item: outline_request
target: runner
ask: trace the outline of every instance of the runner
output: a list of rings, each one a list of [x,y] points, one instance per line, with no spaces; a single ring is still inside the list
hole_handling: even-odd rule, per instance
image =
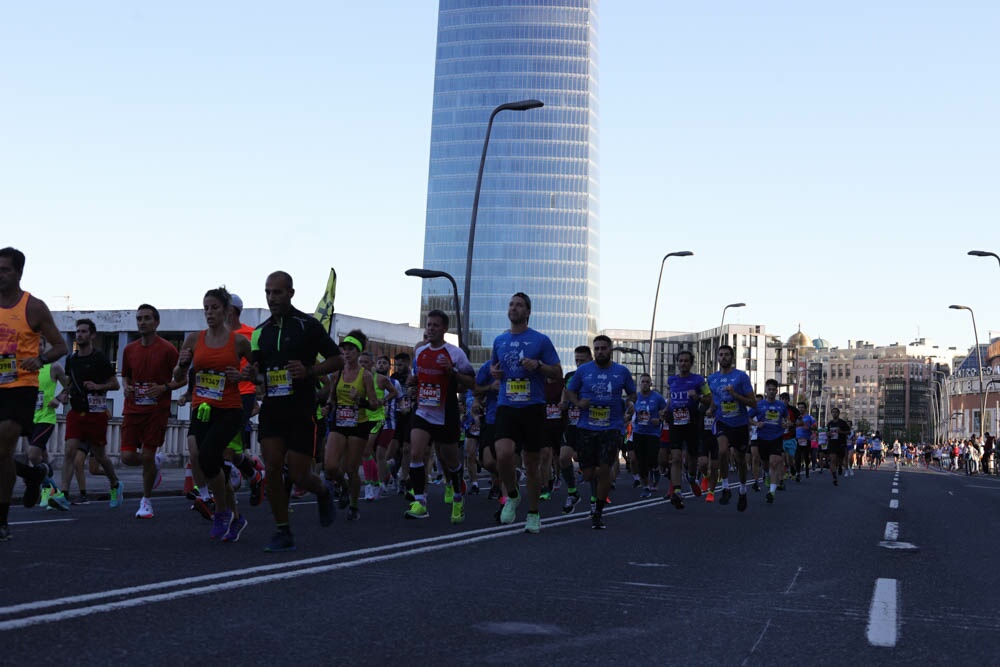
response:
[[[385,468],[383,472],[383,478],[396,486],[397,494],[405,493],[404,472],[408,477],[411,420],[412,416],[412,399],[409,392],[406,388],[412,365],[412,359],[409,353],[399,352],[394,357],[395,372],[390,376],[398,385],[401,393],[395,404],[396,425],[393,437],[385,454]]]
[[[650,373],[643,373],[640,377],[640,388],[634,403],[633,447],[637,472],[644,486],[640,494],[641,499],[650,498],[653,494],[652,474],[656,467],[660,449],[661,417],[667,406],[667,401],[663,396],[651,388],[652,383]],[[696,464],[697,446],[690,462]]]
[[[191,416],[189,436],[193,437],[198,453],[198,463],[215,500],[210,538],[228,542],[237,542],[248,521],[239,512],[234,493],[224,469],[225,449],[242,428],[242,406],[238,385],[241,378],[239,368],[241,360],[250,358],[250,341],[227,328],[226,319],[231,304],[229,291],[222,287],[208,291],[202,300],[207,329],[189,334],[182,345],[173,377],[174,385],[182,385],[189,370],[193,373]]]
[[[388,376],[389,360],[387,356],[381,356],[377,364],[369,352],[363,352],[359,359],[360,366],[372,374],[377,400],[375,405],[367,410],[367,420],[371,427],[362,457],[365,490],[363,498],[367,501],[374,501],[380,498],[378,465],[376,459],[376,450],[386,448],[393,435],[392,428],[386,431],[386,407],[392,403],[397,396],[396,387]]]
[[[343,339],[340,346],[344,360],[344,367],[334,374],[330,406],[331,423],[324,456],[325,477],[327,481],[338,484],[340,488],[340,508],[349,510],[347,520],[352,521],[360,519],[358,504],[361,484],[358,471],[372,426],[367,420],[367,408],[377,404],[374,380],[371,373],[360,366],[360,357],[367,343],[367,337],[361,330],[352,330]]]
[[[778,380],[770,379],[765,382],[765,395],[750,412],[757,423],[757,437],[754,456],[759,458],[767,457],[770,481],[766,501],[769,505],[774,502],[778,483],[783,474],[782,444],[784,431],[789,418],[788,407],[783,401],[777,399],[778,387]]]
[[[701,495],[701,489],[696,478],[698,460],[701,448],[701,430],[697,417],[699,404],[706,407],[711,401],[711,391],[703,376],[691,373],[694,358],[691,350],[681,350],[674,356],[679,373],[668,378],[669,400],[668,407],[670,418],[670,463],[672,492],[668,498],[676,509],[683,509],[684,505],[681,496],[682,458],[686,449],[688,460],[688,481],[693,494],[697,497]]]
[[[830,460],[830,468],[834,486],[839,485],[838,478],[838,474],[845,458],[847,441],[850,428],[847,422],[840,418],[840,409],[835,407],[831,409],[832,419],[827,423],[829,445],[828,449]]]
[[[577,486],[577,477],[574,467],[574,458],[578,459],[577,453],[578,437],[578,424],[581,410],[575,405],[569,403],[564,388],[562,406],[566,416],[566,426],[564,430],[564,440],[560,450],[559,461],[560,473],[567,489],[567,496],[562,509],[563,514],[571,513],[580,499],[580,495]],[[582,345],[576,347],[574,351],[574,360],[577,368],[593,360],[592,352],[589,346]],[[564,387],[571,380],[576,371],[571,371],[564,377]],[[592,483],[592,494],[596,498],[596,486]]]
[[[164,442],[170,411],[171,392],[177,387],[171,378],[179,356],[177,348],[156,333],[161,319],[159,312],[153,305],[143,304],[136,309],[136,320],[139,337],[123,349],[121,373],[125,397],[121,435],[121,462],[128,466],[143,466],[143,494],[135,517],[150,520],[154,515],[151,499],[152,492],[161,482],[162,457],[157,451]]]
[[[542,483],[541,500],[550,500],[557,477],[554,466],[557,465],[563,440],[566,423],[565,416],[561,407],[565,385],[563,378],[545,378],[544,389],[546,416],[541,454],[539,463]]]
[[[0,248],[0,543],[12,538],[8,520],[10,503],[17,473],[32,481],[44,477],[44,468],[34,469],[15,463],[14,454],[19,437],[31,435],[33,427],[32,417],[37,398],[39,369],[65,355],[67,347],[45,303],[20,288],[20,283],[25,263],[24,253],[11,247]],[[43,336],[51,347],[44,352],[40,352],[40,340]]]
[[[426,498],[427,458],[434,444],[447,483],[451,488],[451,524],[459,524],[465,521],[463,461],[459,451],[461,420],[458,399],[458,392],[474,386],[475,372],[464,351],[444,340],[449,324],[449,318],[443,311],[435,309],[428,313],[425,320],[425,342],[415,350],[414,373],[408,380],[409,384],[417,389],[417,405],[411,426],[409,476],[414,498],[404,516],[409,519],[425,519],[429,517]]]
[[[483,468],[491,474],[491,485],[487,500],[500,500],[502,493],[502,485],[499,480],[496,458],[495,439],[495,426],[500,382],[491,377],[491,368],[490,361],[485,361],[478,370],[476,377],[476,404],[482,413],[480,434],[478,439],[479,447],[479,457],[483,464]],[[499,522],[502,506],[496,510],[495,518]]]
[[[738,511],[745,511],[747,507],[746,488],[747,469],[746,464],[746,455],[749,444],[749,431],[747,409],[756,407],[756,396],[748,376],[744,371],[734,368],[734,351],[731,346],[724,344],[718,347],[718,357],[720,370],[709,376],[708,381],[712,394],[715,411],[717,435],[719,446],[723,489],[720,504],[727,504],[731,498],[728,479],[730,450],[735,451],[736,464],[740,482],[739,489]],[[710,484],[710,488],[714,488],[714,478]]]
[[[265,548],[268,552],[286,552],[296,548],[290,527],[287,490],[282,471],[287,464],[288,475],[296,487],[316,494],[320,525],[326,527],[333,522],[335,509],[332,488],[312,472],[316,451],[316,379],[343,368],[343,355],[317,319],[296,309],[290,302],[295,293],[291,276],[281,270],[268,275],[265,284],[265,294],[271,315],[253,331],[251,339],[251,365],[243,372],[251,381],[263,384],[264,394],[260,407],[258,433],[266,474],[265,479],[271,512],[276,525],[276,531]],[[323,355],[323,361],[317,363],[317,355]]]
[[[515,520],[521,497],[518,489],[516,473],[516,453],[522,452],[527,475],[528,512],[525,531],[536,534],[540,531],[539,499],[541,482],[539,464],[545,418],[544,379],[563,376],[558,355],[549,337],[528,327],[531,311],[531,300],[526,294],[519,292],[511,297],[508,307],[509,330],[496,338],[493,343],[491,358],[491,376],[500,381],[495,437],[499,477],[508,495],[501,514],[501,522],[508,525]]]
[[[56,409],[67,401],[67,394],[65,390],[57,396],[56,391],[58,384],[67,389],[70,382],[61,364],[45,364],[38,373],[39,386],[35,409],[33,430],[29,439],[28,454],[28,463],[30,467],[43,467],[47,476],[40,483],[40,489],[33,483],[38,479],[37,474],[25,475],[25,491],[23,500],[26,507],[32,507],[40,499],[40,505],[46,509],[66,511],[71,507],[68,498],[55,484],[52,477],[53,471],[48,461],[47,444],[56,427],[57,421]],[[43,338],[40,342],[43,349],[46,342]]]
[[[811,454],[811,444],[813,432],[816,428],[816,420],[808,411],[807,402],[799,401],[796,406],[800,415],[796,421],[795,435],[797,443],[795,455],[795,481],[800,483],[802,469],[804,468],[806,478],[809,478]]]
[[[111,363],[103,352],[94,348],[97,331],[96,325],[90,318],[76,320],[76,351],[67,358],[65,371],[70,380],[69,400],[71,409],[66,418],[66,447],[62,475],[62,489],[68,492],[75,464],[81,464],[88,454],[92,456],[109,480],[110,490],[110,508],[117,508],[122,504],[124,487],[106,453],[108,420],[110,416],[108,411],[106,393],[120,387]],[[80,492],[82,502],[86,502],[86,491],[81,485]]]
[[[258,468],[258,464],[251,455],[252,418],[258,409],[256,385],[252,381],[241,380],[239,384],[243,421],[243,429],[227,448],[225,454],[227,462],[238,469],[239,475],[233,473],[236,478],[246,479],[250,486],[250,506],[258,506],[262,499],[263,476]],[[244,306],[242,299],[237,294],[231,294],[231,307],[228,312],[227,325],[234,332],[250,340],[254,332],[254,328],[242,322],[241,317]],[[241,359],[240,371],[244,369],[248,362]]]
[[[883,444],[880,432],[876,431],[870,442],[869,460],[868,463],[870,469],[877,470],[880,466],[884,459]]]
[[[581,410],[578,426],[578,451],[581,470],[586,480],[590,481],[596,479],[596,506],[592,516],[592,529],[604,529],[603,511],[611,486],[611,468],[620,446],[620,435],[624,422],[623,393],[630,402],[636,399],[636,387],[631,374],[626,367],[611,360],[612,342],[608,336],[600,335],[593,340],[594,360],[577,369],[567,386],[567,397],[570,402]]]

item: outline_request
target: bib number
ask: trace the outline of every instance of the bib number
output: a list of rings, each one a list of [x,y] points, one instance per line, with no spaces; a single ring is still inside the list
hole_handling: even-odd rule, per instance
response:
[[[767,410],[765,413],[765,422],[770,425],[779,425],[779,421],[780,417],[777,410]]]
[[[421,407],[436,408],[441,406],[442,390],[440,385],[429,383],[423,383],[419,385],[418,400],[418,405]]]
[[[610,424],[610,407],[600,406],[593,406],[588,409],[588,421],[591,426],[604,427],[608,427]]]
[[[339,427],[355,427],[358,423],[358,407],[349,405],[343,406],[338,405],[336,411],[336,425]]]
[[[0,385],[11,383],[17,380],[18,371],[17,370],[17,362],[14,355],[0,355]]]
[[[226,378],[224,374],[208,371],[197,372],[195,379],[196,379],[195,395],[200,398],[214,400],[222,400],[224,391]]]
[[[292,383],[292,379],[287,369],[278,369],[276,370],[268,370],[266,374],[267,389],[266,394],[269,397],[289,396],[294,394]]]
[[[134,383],[134,401],[136,406],[148,406],[155,405],[159,402],[157,400],[148,396],[147,392],[154,386],[153,383]]]
[[[530,392],[529,381],[525,379],[508,379],[505,386],[507,399],[512,402],[526,402],[530,400]]]
[[[688,408],[673,409],[673,417],[675,425],[686,425],[690,423],[690,414]]]
[[[580,409],[575,406],[571,406],[568,410],[568,424],[572,426],[577,426],[579,421],[580,415]]]
[[[558,404],[546,404],[546,420],[557,420],[561,418],[562,414]]]
[[[704,430],[709,431],[714,430],[715,420],[714,416],[705,416],[703,424]]]
[[[88,394],[87,398],[88,402],[88,411],[91,413],[97,413],[106,412],[107,408],[107,401],[106,396],[95,394]]]
[[[724,416],[736,416],[738,413],[738,403],[735,401],[723,401],[721,404],[722,411]]]
[[[36,395],[35,412],[39,411],[43,409],[44,403],[44,391],[39,390]]]

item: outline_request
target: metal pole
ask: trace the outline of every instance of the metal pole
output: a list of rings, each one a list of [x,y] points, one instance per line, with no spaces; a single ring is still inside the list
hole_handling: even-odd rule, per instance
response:
[[[655,330],[655,322],[658,304],[658,300],[664,267],[666,262],[669,257],[676,256],[680,257],[693,255],[692,251],[679,251],[666,254],[662,259],[658,279],[653,308],[649,342],[650,346],[649,350],[650,354],[649,364],[647,370],[652,378],[652,369],[655,356],[654,344]]]

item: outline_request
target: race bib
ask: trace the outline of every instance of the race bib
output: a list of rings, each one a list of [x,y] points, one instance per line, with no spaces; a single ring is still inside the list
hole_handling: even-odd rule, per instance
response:
[[[337,427],[355,427],[358,423],[358,410],[357,406],[349,405],[337,405],[335,418]]]
[[[133,385],[134,395],[134,401],[136,406],[148,406],[157,404],[159,400],[149,397],[147,393],[154,385],[153,383],[136,383]]]
[[[688,408],[679,408],[673,410],[673,417],[675,425],[686,425],[690,423],[690,414]]]
[[[598,406],[591,406],[588,410],[588,421],[591,426],[606,427],[610,425],[610,407]]]
[[[226,379],[224,374],[210,371],[202,371],[195,374],[195,395],[200,398],[215,400],[221,400],[224,392]]]
[[[418,398],[418,406],[423,407],[436,408],[441,406],[442,390],[440,385],[429,383],[423,383],[419,385]]]
[[[44,391],[39,390],[36,395],[35,411],[38,411],[42,409],[44,405]]]
[[[568,424],[572,426],[577,426],[579,421],[581,410],[576,406],[570,406],[568,410]]]
[[[557,420],[561,419],[562,413],[560,408],[558,404],[546,404],[546,420]]]
[[[778,411],[769,409],[765,411],[764,419],[767,424],[776,425],[780,425],[780,415]]]
[[[480,424],[476,421],[472,421],[467,430],[469,436],[474,437],[479,437],[480,433]]]
[[[91,413],[97,413],[106,412],[107,408],[107,401],[106,396],[97,394],[88,394],[87,398],[88,402],[88,411]]]
[[[411,410],[411,399],[408,395],[404,395],[403,397],[399,399],[398,406],[398,411],[405,414]]]
[[[266,395],[269,397],[289,396],[294,394],[292,383],[292,379],[287,369],[267,370],[266,377],[267,388]]]
[[[705,416],[704,419],[703,426],[704,430],[708,431],[712,431],[714,427],[715,421],[714,416]]]
[[[644,410],[637,413],[637,423],[642,426],[649,425],[650,421],[650,412]]]
[[[822,431],[818,433],[818,443],[823,449],[828,445],[828,435],[826,431]]]
[[[0,355],[0,385],[11,383],[17,380],[17,362],[14,354],[8,354],[6,355]]]
[[[722,412],[724,416],[735,416],[739,413],[738,407],[738,403],[735,401],[723,401],[721,404]]]
[[[512,402],[526,402],[530,400],[530,387],[528,379],[508,379],[506,382],[506,395],[508,400]]]
[[[757,425],[751,425],[750,430],[750,439],[752,440],[756,440],[758,436],[757,435]]]

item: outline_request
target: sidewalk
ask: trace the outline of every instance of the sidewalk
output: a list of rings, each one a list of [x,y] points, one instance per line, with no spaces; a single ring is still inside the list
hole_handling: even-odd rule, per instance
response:
[[[152,497],[162,497],[183,495],[186,472],[185,467],[165,466],[161,470],[163,477],[161,485],[152,492]],[[124,497],[128,499],[138,499],[142,497],[142,468],[119,465],[114,469],[124,485]],[[88,496],[95,500],[109,500],[109,484],[105,475],[91,475],[88,470],[86,474]],[[19,476],[16,480],[11,505],[19,505],[23,503],[24,482]],[[75,497],[79,490],[74,477],[71,487],[71,497]],[[61,483],[61,470],[55,470],[55,479],[57,484]]]

